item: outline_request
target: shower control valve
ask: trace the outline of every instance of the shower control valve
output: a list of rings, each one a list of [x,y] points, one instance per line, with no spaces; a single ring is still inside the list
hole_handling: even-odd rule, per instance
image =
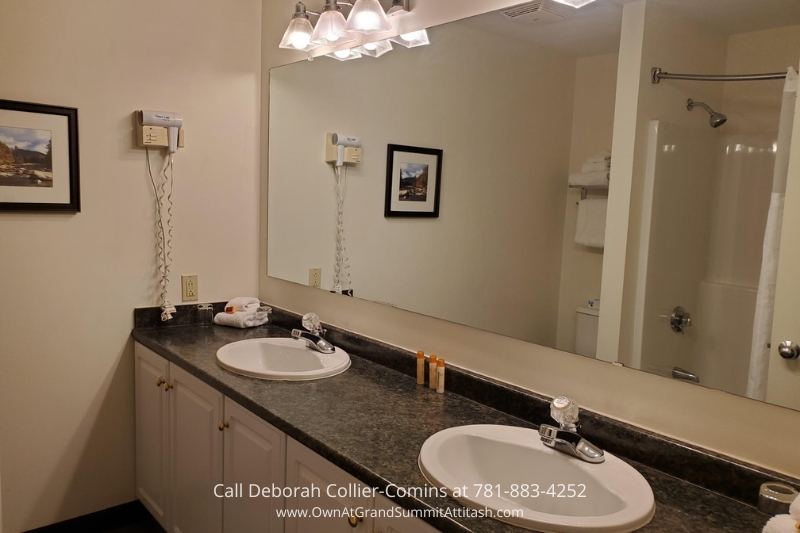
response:
[[[686,328],[691,326],[692,324],[691,314],[687,310],[680,306],[677,306],[670,315],[670,327],[677,333],[683,333]]]

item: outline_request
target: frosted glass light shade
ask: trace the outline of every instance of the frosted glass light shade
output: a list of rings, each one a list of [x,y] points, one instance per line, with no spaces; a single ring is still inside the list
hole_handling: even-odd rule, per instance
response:
[[[595,1],[596,0],[553,0],[556,2],[576,8],[580,8],[586,5]]]
[[[390,39],[391,41],[408,48],[413,48],[430,44],[430,43],[426,29],[396,36]]]
[[[368,56],[377,58],[393,50],[391,43],[387,40],[380,41],[371,43],[367,43],[353,49],[354,51]]]
[[[311,41],[317,45],[332,46],[337,46],[343,43],[352,41],[353,39],[347,35],[345,30],[346,22],[345,18],[339,10],[326,10],[321,15],[313,32]]]
[[[279,46],[280,48],[304,51],[308,51],[319,46],[312,42],[313,27],[308,19],[300,17],[292,19],[287,29]]]
[[[361,58],[363,55],[357,52],[352,49],[347,49],[343,50],[340,50],[326,55],[329,57],[341,61],[347,61]]]
[[[356,1],[347,20],[346,31],[350,32],[368,34],[391,31],[392,27],[387,18],[383,8],[377,0],[356,0]]]

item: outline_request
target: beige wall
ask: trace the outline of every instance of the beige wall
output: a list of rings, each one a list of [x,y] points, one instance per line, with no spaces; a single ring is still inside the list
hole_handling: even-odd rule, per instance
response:
[[[728,50],[726,66],[726,73],[785,71],[790,65],[798,69],[798,57],[800,57],[800,24],[779,28],[731,35],[728,40]],[[750,133],[763,132],[776,133],[781,109],[784,80],[774,80],[755,83],[724,83],[724,112],[730,117],[736,117],[725,125],[735,133],[745,132]]]
[[[274,178],[270,184],[269,273],[275,277],[307,285],[309,267],[323,267],[322,290],[333,288],[336,213],[333,172],[322,156],[326,132],[334,131],[363,137],[363,164],[349,168],[344,223],[351,284],[357,297],[550,346],[555,346],[561,254],[561,228],[564,216],[575,67],[575,58],[455,23],[431,30],[432,46],[408,50],[400,47],[377,60],[352,61],[345,64],[326,58],[272,70],[270,170]],[[437,219],[385,218],[383,212],[386,183],[386,146],[390,143],[443,149],[440,215]],[[364,87],[357,98],[344,98],[330,87]]]
[[[136,499],[134,489],[133,347],[129,337],[134,307],[156,305],[153,203],[142,150],[132,148],[132,114],[136,109],[153,108],[183,112],[188,145],[175,156],[175,233],[170,297],[174,303],[180,302],[180,273],[198,274],[201,302],[256,292],[256,266],[260,74],[259,52],[261,4],[257,0],[160,2],[153,0],[129,3],[88,0],[27,2],[23,0],[7,0],[0,21],[2,98],[78,107],[80,127],[82,212],[74,215],[0,213],[0,426],[3,531],[15,533]]]
[[[453,363],[544,394],[570,394],[588,408],[621,420],[796,476],[800,476],[794,443],[800,438],[800,412],[793,411],[619,367],[381,305],[330,294],[266,276],[267,231],[261,231],[259,295],[265,300],[297,312],[315,311],[326,321],[405,348],[440,353]],[[285,21],[264,16],[262,70],[294,60],[297,56],[278,51],[276,47],[285,29]],[[267,222],[267,194],[261,194],[261,224],[263,229]],[[268,117],[263,113],[262,157],[266,157],[266,128]],[[266,191],[268,180],[267,165],[262,162],[262,191]],[[619,77],[625,79],[631,73],[627,65]],[[262,108],[266,109],[269,96],[265,89]],[[747,432],[742,429],[742,420],[747,420]],[[639,72],[640,62],[634,69]]]
[[[570,155],[570,173],[580,172],[582,164],[600,150],[611,150],[616,87],[618,53],[577,59]],[[581,195],[580,189],[568,189],[566,200],[562,254],[557,339],[556,349],[575,352],[576,308],[586,307],[589,299],[600,297],[603,255],[603,250],[581,246],[574,241],[577,218],[577,204]],[[606,196],[598,191],[597,196]]]

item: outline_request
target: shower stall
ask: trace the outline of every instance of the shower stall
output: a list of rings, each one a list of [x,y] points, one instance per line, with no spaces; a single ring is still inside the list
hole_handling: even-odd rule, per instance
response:
[[[765,395],[779,242],[794,103],[796,96],[796,73],[791,69],[786,82],[726,84],[721,104],[716,111],[706,103],[687,100],[687,110],[706,109],[710,119],[690,125],[655,119],[650,123],[643,195],[631,366],[761,400]],[[750,75],[722,76],[670,74],[653,68],[653,84],[665,79],[688,79],[698,81],[738,81],[785,80],[787,72]],[[793,86],[794,93],[780,91]],[[763,106],[753,110],[754,101]]]

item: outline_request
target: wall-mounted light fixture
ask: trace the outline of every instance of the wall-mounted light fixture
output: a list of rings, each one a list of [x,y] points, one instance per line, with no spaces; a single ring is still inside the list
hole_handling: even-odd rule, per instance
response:
[[[348,32],[370,35],[370,34],[391,31],[392,27],[388,20],[383,8],[377,0],[356,0],[349,15],[346,28]]]
[[[346,33],[346,21],[340,7],[335,0],[326,0],[325,5],[312,35],[312,43],[323,46],[337,46],[354,40]]]
[[[393,28],[387,17],[394,17],[410,12],[410,0],[393,0],[390,9],[386,13],[379,0],[355,0],[354,4],[344,0],[327,0],[321,13],[307,10],[304,2],[298,2],[295,7],[295,12],[280,44],[280,48],[310,52],[319,46],[339,49],[325,55],[343,61],[360,58],[364,55],[379,57],[393,49],[388,39],[365,43],[363,36],[391,32]],[[424,29],[392,37],[391,40],[408,48],[429,44],[427,31]],[[341,6],[350,6],[349,16],[345,18]],[[312,25],[309,15],[319,17],[316,26]],[[568,1],[586,1],[584,0],[564,0]]]
[[[570,6],[576,8],[580,8],[595,1],[596,0],[553,0],[556,2]]]
[[[410,0],[393,0],[392,5],[386,13],[387,17],[391,17],[399,15],[410,11]]]
[[[412,48],[429,44],[429,39],[426,29],[421,30],[399,35],[391,38],[391,41],[407,48]]]
[[[367,43],[353,49],[354,51],[364,55],[377,58],[389,52],[393,49],[392,45],[387,39],[382,41]]]
[[[342,50],[338,50],[334,52],[326,55],[326,56],[341,61],[347,61],[360,58],[363,56],[361,54],[352,49],[344,49]]]
[[[301,2],[296,4],[295,8],[295,12],[279,46],[280,48],[300,50],[301,51],[308,51],[319,46],[312,42],[312,36],[314,29],[309,19],[309,15],[304,4]]]

